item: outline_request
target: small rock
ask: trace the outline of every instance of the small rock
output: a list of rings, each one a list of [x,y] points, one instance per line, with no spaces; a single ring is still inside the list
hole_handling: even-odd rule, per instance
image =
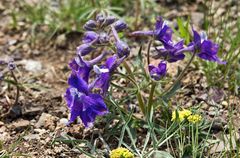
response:
[[[9,45],[13,45],[17,43],[17,40],[13,39],[11,40],[9,40],[8,43]]]
[[[228,102],[227,101],[223,101],[222,100],[221,105],[223,105],[224,108],[228,108]]]
[[[208,104],[204,102],[201,106],[202,109],[206,110],[210,107],[209,106]]]
[[[59,122],[61,123],[59,124],[67,125],[69,121],[67,121],[69,120],[65,118],[61,118]]]
[[[216,114],[216,108],[212,107],[210,107],[208,113],[209,116],[215,116]]]
[[[192,14],[191,12],[191,17],[193,24],[195,24],[197,26],[201,25],[200,26],[203,24],[204,14],[200,12],[193,12]]]
[[[24,60],[23,62],[25,65],[25,69],[28,71],[33,72],[37,72],[42,70],[42,66],[41,62],[33,60]]]
[[[50,129],[52,131],[54,130],[56,125],[55,126],[57,118],[51,115],[46,113],[42,113],[42,114],[39,119],[37,123],[36,122],[35,127],[39,128],[42,127],[47,128],[45,129]]]
[[[12,128],[15,128],[15,130],[20,131],[18,130],[22,130],[31,124],[30,123],[28,120],[20,120],[16,122],[15,122],[9,126]]]
[[[29,134],[29,135],[22,137],[27,141],[35,139],[40,139],[40,138],[39,134]]]
[[[44,129],[34,129],[34,131],[40,135],[42,135],[48,131]]]
[[[65,34],[61,34],[63,35],[59,35],[56,40],[56,46],[60,48],[65,48],[67,44],[66,40],[67,42]]]

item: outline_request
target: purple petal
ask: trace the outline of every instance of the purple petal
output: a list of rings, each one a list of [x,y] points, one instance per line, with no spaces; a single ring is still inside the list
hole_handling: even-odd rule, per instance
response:
[[[151,30],[149,31],[136,31],[131,33],[132,35],[137,36],[152,36],[156,33],[155,32]]]
[[[124,42],[120,40],[115,43],[115,44],[117,51],[117,53],[120,58],[124,56],[128,56],[130,53],[130,49],[128,45]]]
[[[103,100],[101,96],[97,94],[92,94],[88,96],[83,96],[82,98],[83,106],[83,110],[81,112],[80,117],[86,128],[87,127],[92,126],[95,119],[97,115],[101,116],[109,112],[106,105]]]
[[[69,78],[68,80],[68,84],[72,87],[76,88],[78,91],[83,93],[88,94],[88,87],[87,82],[82,79],[78,74],[74,73],[72,73]]]
[[[97,25],[96,21],[92,20],[88,20],[90,21],[87,21],[85,25],[83,27],[85,30],[92,31],[96,29]]]
[[[114,23],[114,28],[115,28],[117,32],[119,32],[127,28],[127,24],[122,20],[119,20]]]
[[[216,55],[218,51],[219,46],[211,41],[209,40],[204,40],[202,44],[201,43],[201,48],[200,52],[202,53],[206,53],[210,55]]]
[[[201,42],[201,38],[197,31],[196,31],[192,28],[193,33],[194,43],[198,43]]]
[[[81,45],[77,48],[77,54],[80,54],[78,55],[84,56],[88,54],[94,50],[94,46],[93,48],[92,43],[85,43]]]

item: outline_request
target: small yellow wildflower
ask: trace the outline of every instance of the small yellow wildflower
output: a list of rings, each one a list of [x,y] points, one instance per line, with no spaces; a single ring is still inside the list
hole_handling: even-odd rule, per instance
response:
[[[183,120],[192,114],[193,113],[189,110],[184,109],[184,110],[178,112],[178,121],[182,122]],[[176,116],[177,112],[175,111],[172,112],[172,117],[171,121],[176,121],[177,117],[176,119],[177,114]]]
[[[120,148],[115,149],[110,152],[110,158],[134,158],[134,156],[128,149],[120,147]]]
[[[192,115],[187,118],[190,123],[197,123],[201,121],[202,117],[200,115],[196,114],[195,114],[193,115]]]

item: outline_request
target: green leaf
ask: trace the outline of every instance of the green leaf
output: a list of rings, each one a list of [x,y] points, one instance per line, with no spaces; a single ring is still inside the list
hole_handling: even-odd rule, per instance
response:
[[[177,82],[176,82],[174,86],[173,86],[169,92],[168,92],[162,97],[165,102],[169,102],[168,101],[171,97],[175,95],[176,91],[181,88],[181,85],[179,81]]]

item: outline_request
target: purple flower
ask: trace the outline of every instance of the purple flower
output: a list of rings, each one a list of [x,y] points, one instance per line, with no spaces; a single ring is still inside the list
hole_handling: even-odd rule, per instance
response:
[[[123,20],[119,20],[117,21],[113,24],[115,29],[116,29],[117,32],[119,32],[127,28],[127,25]]]
[[[15,69],[16,68],[16,64],[15,64],[13,59],[10,59],[8,62],[8,69],[11,71]]]
[[[68,81],[69,87],[66,91],[65,96],[67,103],[71,113],[70,122],[69,120],[70,123],[74,121],[79,115],[85,127],[91,127],[93,124],[95,120],[96,116],[100,116],[104,115],[108,113],[108,110],[106,105],[104,102],[102,97],[98,94],[93,94],[89,91],[87,83],[78,75],[76,73],[72,73]]]
[[[157,17],[155,26],[155,30],[143,31],[136,31],[131,34],[134,35],[138,35],[151,36],[155,36],[156,40],[157,40],[161,41],[164,45],[168,45],[170,44],[171,46],[172,42],[172,35],[173,31],[172,30],[166,23],[166,22],[163,21],[162,17]]]
[[[128,56],[130,53],[130,49],[129,47],[125,42],[121,41],[119,37],[115,28],[115,27],[112,26],[112,32],[116,42],[115,41],[115,45],[117,52],[117,53],[120,58],[126,56]]]
[[[85,30],[90,31],[94,31],[97,27],[97,22],[93,20],[88,20],[90,21],[87,21],[83,27]]]
[[[85,43],[81,45],[78,47],[77,48],[77,53],[82,56],[84,56],[88,54],[94,50],[95,50],[94,46],[93,46],[92,42],[90,43]]]
[[[105,18],[103,25],[106,26],[110,25],[116,21],[116,17],[112,16],[109,16]]]
[[[85,61],[82,57],[83,56],[78,55],[75,59],[73,59],[69,65],[71,67],[72,71],[76,72],[80,77],[81,75],[81,79],[82,77],[84,81],[88,83],[90,72],[92,69],[93,65],[94,65],[101,61],[109,52],[106,51],[104,52],[97,57],[89,61]]]
[[[120,40],[121,41],[116,41],[115,45],[117,50],[117,53],[120,58],[126,56],[128,56],[130,53],[130,49],[128,45],[124,42]]]
[[[149,64],[148,69],[149,67],[149,71],[151,78],[152,78],[157,81],[159,80],[166,75],[166,67],[167,65],[165,61],[161,61],[158,65],[158,67],[152,66],[154,65]]]
[[[103,14],[99,13],[98,15],[97,13],[96,20],[99,24],[102,24],[104,22],[105,18]]]
[[[94,88],[100,89],[100,94],[104,96],[106,95],[108,89],[110,84],[110,80],[111,74],[123,61],[126,58],[124,57],[120,58],[120,59],[115,55],[113,56],[108,58],[105,63],[102,67],[94,66],[94,70],[97,74],[98,75],[95,81],[89,86],[91,89]]]
[[[183,60],[185,58],[185,54],[184,56],[183,52],[180,52],[184,47],[183,48],[184,42],[183,40],[179,42],[174,45],[172,45],[168,44],[164,46],[165,47],[160,49],[156,48],[154,49],[156,49],[158,54],[155,56],[154,57],[154,58],[158,58],[163,57],[164,59],[165,60],[171,63],[171,62],[175,62],[179,60]]]
[[[216,62],[220,64],[226,64],[226,62],[219,59],[217,55],[218,49],[219,48],[218,44],[215,43],[210,40],[208,40],[206,35],[203,33],[201,37],[194,29],[193,31],[193,42],[192,42],[187,46],[191,48],[192,46],[193,51],[195,51],[197,52],[197,56],[205,60],[212,61]]]
[[[85,33],[83,37],[83,41],[82,39],[83,43],[89,43],[93,42],[93,41],[98,39],[99,36],[96,32],[92,31],[89,31],[85,32]]]

